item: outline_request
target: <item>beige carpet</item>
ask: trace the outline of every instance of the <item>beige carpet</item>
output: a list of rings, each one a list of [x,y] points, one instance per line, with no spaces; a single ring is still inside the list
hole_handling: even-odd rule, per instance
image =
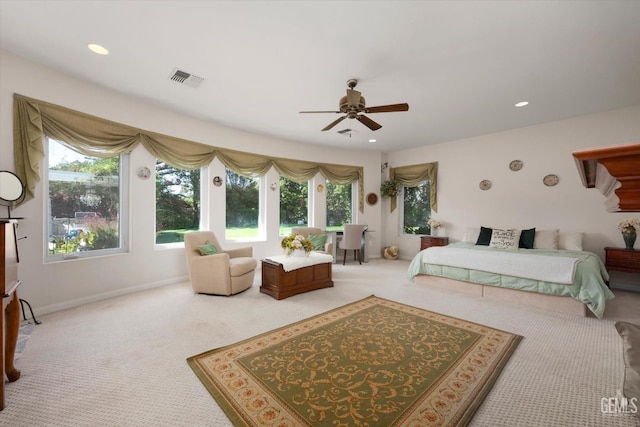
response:
[[[37,315],[42,324],[36,326],[17,365],[22,372],[21,380],[6,385],[6,409],[0,413],[0,426],[232,426],[184,360],[188,357],[278,328],[374,294],[381,297],[525,336],[471,422],[470,426],[637,426],[636,419],[629,416],[602,415],[600,408],[601,399],[615,396],[621,384],[623,368],[621,341],[614,327],[615,319],[640,323],[640,294],[616,291],[617,298],[609,302],[604,319],[583,318],[418,287],[406,279],[407,261],[374,260],[362,265],[334,265],[334,287],[299,295],[279,301],[259,292],[259,278],[247,292],[229,298],[194,295],[188,283],[172,285],[43,316]]]

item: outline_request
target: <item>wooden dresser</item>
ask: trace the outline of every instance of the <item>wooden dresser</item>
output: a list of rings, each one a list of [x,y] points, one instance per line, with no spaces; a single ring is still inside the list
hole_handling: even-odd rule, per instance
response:
[[[5,374],[10,382],[16,381],[20,376],[20,372],[14,367],[14,357],[18,334],[20,320],[19,315],[20,310],[17,289],[20,284],[18,277],[18,264],[19,260],[15,228],[17,221],[10,219],[0,219],[0,293],[2,297],[2,312],[0,316],[0,331],[4,331],[0,356],[0,364],[2,371],[2,377],[0,383],[0,410],[4,409],[4,382]]]
[[[608,271],[620,271],[632,273],[640,273],[640,250],[620,248],[606,247],[605,250],[606,253],[605,266]]]
[[[434,246],[445,246],[449,244],[449,237],[431,236],[420,236],[420,251]]]

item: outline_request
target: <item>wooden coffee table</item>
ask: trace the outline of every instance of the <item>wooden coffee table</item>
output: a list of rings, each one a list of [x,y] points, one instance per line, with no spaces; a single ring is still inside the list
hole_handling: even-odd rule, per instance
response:
[[[303,259],[283,256],[271,256],[262,260],[262,284],[259,291],[279,300],[301,293],[324,288],[333,287],[332,272],[333,257],[330,255],[311,253],[308,258]]]

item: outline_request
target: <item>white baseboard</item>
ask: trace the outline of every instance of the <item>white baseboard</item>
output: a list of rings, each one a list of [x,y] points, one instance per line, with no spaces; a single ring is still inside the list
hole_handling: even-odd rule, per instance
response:
[[[36,317],[63,310],[80,306],[87,304],[112,298],[119,296],[133,293],[177,283],[185,282],[189,280],[188,276],[182,277],[148,283],[104,293],[102,293],[61,303],[34,308],[36,312]]]

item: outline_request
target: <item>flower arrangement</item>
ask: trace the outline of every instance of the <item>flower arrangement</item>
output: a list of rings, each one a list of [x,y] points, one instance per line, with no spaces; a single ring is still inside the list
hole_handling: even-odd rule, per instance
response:
[[[380,188],[380,193],[382,197],[387,198],[394,198],[398,196],[400,188],[400,183],[395,180],[388,180],[383,182]]]
[[[440,221],[433,219],[429,219],[427,223],[432,229],[438,228],[442,226],[442,224]]]
[[[622,221],[618,223],[618,229],[623,232],[627,232],[638,231],[640,228],[640,219],[634,218],[630,219],[627,219]]]
[[[291,255],[294,251],[299,249],[303,249],[307,255],[312,251],[314,247],[311,241],[305,237],[299,234],[292,233],[281,241],[281,246],[287,256]]]

